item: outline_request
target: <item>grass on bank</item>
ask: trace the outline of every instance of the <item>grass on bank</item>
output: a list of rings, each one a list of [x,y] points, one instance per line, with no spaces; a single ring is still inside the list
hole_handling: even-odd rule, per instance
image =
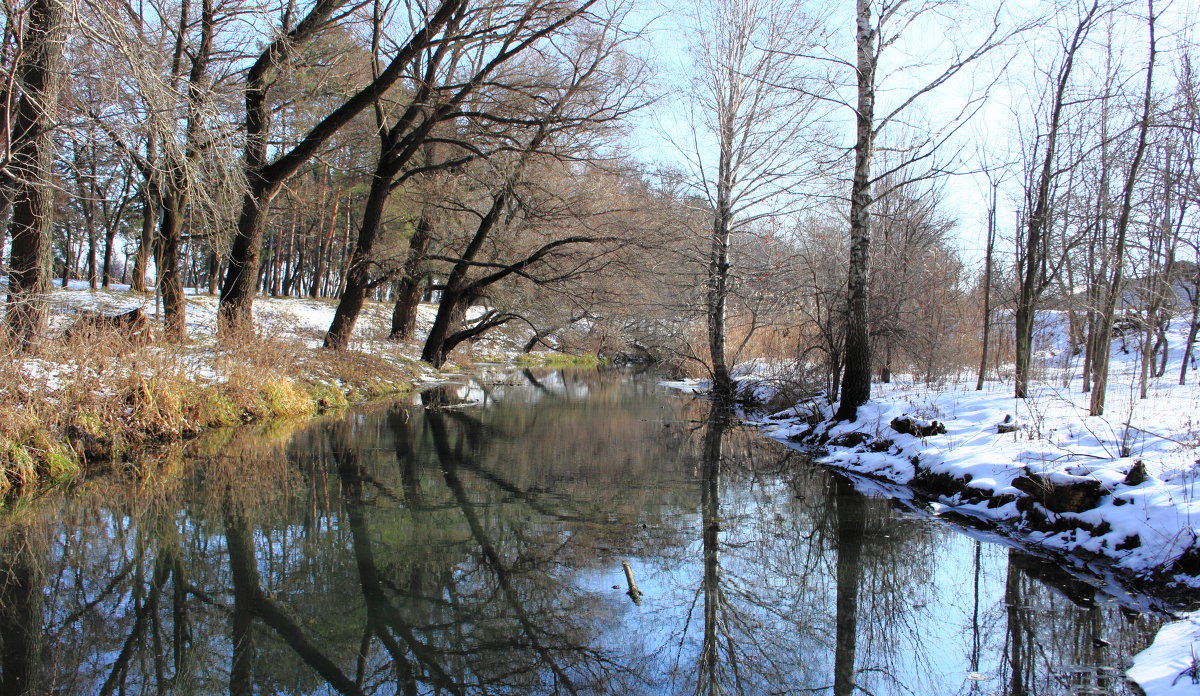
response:
[[[514,357],[512,362],[521,367],[534,368],[555,369],[578,368],[585,369],[596,368],[608,364],[605,359],[595,354],[587,354],[577,355],[555,352],[536,352],[532,353],[522,353]]]
[[[55,485],[128,458],[145,448],[190,438],[202,431],[257,421],[306,418],[357,402],[410,391],[417,370],[413,363],[355,352],[314,351],[299,342],[256,337],[236,342],[236,349],[209,344],[131,346],[119,337],[109,335],[46,343],[35,355],[0,355],[0,470],[0,496],[7,497],[48,485]]]

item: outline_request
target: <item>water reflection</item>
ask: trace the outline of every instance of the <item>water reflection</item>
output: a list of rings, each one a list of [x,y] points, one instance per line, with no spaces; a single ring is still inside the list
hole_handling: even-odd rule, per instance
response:
[[[804,464],[798,455],[735,425],[726,415],[621,374],[555,372],[506,375],[487,384],[425,393],[420,406],[365,410],[301,432],[285,447],[258,439],[234,440],[168,483],[102,484],[9,522],[0,535],[0,693],[325,694],[646,694],[867,693],[1090,694],[1131,692],[1119,676],[1129,656],[1147,644],[1159,620],[1121,607],[1093,586],[1005,547],[989,544],[899,511],[886,499],[863,496],[850,482]],[[624,593],[623,561],[628,559],[644,596],[638,605]]]

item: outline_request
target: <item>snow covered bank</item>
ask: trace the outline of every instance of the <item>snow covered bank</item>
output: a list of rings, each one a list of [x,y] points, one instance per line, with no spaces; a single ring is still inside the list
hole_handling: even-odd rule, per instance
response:
[[[1158,632],[1152,645],[1135,657],[1134,664],[1126,673],[1129,679],[1139,684],[1147,696],[1194,696],[1200,692],[1200,614],[1193,613],[1166,625]]]
[[[1151,378],[1147,398],[1139,398],[1139,349],[1135,339],[1114,341],[1107,412],[1101,417],[1088,416],[1088,395],[1082,391],[1081,360],[1064,349],[1065,341],[1048,341],[1038,361],[1039,378],[1028,399],[1014,399],[1011,381],[991,381],[976,392],[973,374],[957,383],[931,385],[912,380],[873,385],[872,401],[860,408],[856,422],[831,423],[832,406],[818,399],[804,401],[779,412],[746,417],[774,438],[798,447],[820,447],[820,463],[908,488],[938,509],[965,515],[1072,563],[1116,573],[1137,585],[1169,588],[1179,603],[1200,599],[1200,397],[1195,365],[1185,371],[1189,384],[1178,385],[1185,334],[1181,329],[1171,332],[1167,365],[1162,378]],[[1161,634],[1152,651],[1143,654],[1131,675],[1150,695],[1200,692],[1193,678],[1200,653],[1200,619],[1190,615]],[[767,402],[776,375],[765,374],[761,362],[739,370],[739,390]],[[914,424],[930,426],[926,436],[912,433]],[[703,391],[702,382],[675,385]]]

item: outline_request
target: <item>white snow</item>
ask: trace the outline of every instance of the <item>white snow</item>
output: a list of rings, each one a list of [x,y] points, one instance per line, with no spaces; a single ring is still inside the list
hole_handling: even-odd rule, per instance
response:
[[[1158,632],[1152,645],[1137,655],[1131,668],[1125,674],[1140,686],[1148,696],[1194,696],[1200,693],[1200,652],[1197,647],[1200,642],[1200,613],[1194,613],[1174,622],[1164,625]]]

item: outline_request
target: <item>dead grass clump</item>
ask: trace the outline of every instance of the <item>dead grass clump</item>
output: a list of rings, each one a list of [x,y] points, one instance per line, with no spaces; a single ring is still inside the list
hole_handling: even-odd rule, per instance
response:
[[[413,381],[418,373],[417,364],[400,359],[392,359],[357,351],[337,351],[322,350],[308,354],[304,367],[310,392],[318,400],[321,411],[346,405],[346,401],[364,401],[391,395],[402,394],[411,390]]]
[[[345,407],[348,403],[407,391],[417,370],[407,364],[361,353],[313,350],[301,341],[280,340],[256,335],[241,341],[224,340],[219,346],[132,345],[120,336],[105,333],[46,343],[34,354],[0,354],[0,429],[0,496],[8,496],[43,484],[68,480],[80,474],[84,465],[141,458],[144,449],[180,442],[204,430],[256,421],[294,420]]]

